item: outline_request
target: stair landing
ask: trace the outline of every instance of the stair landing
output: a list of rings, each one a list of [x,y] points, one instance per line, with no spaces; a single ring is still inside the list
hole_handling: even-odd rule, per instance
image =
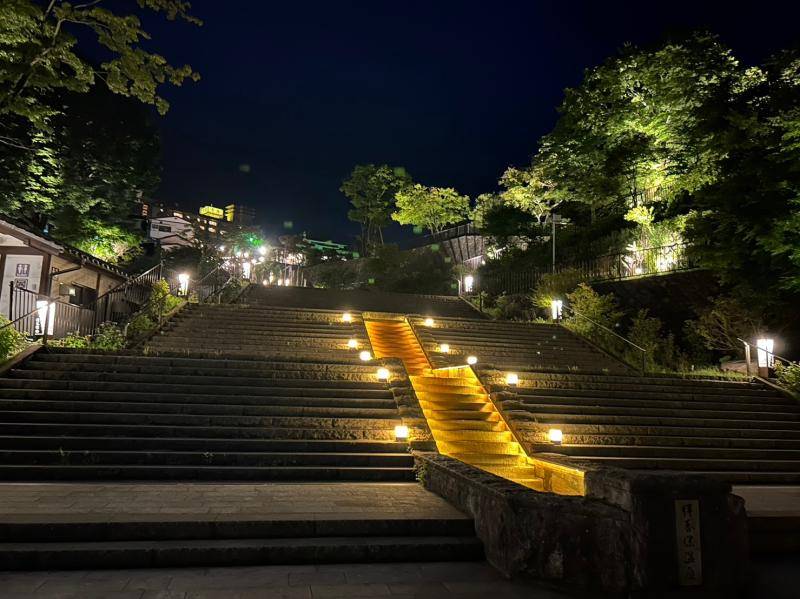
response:
[[[543,490],[543,481],[536,473],[522,447],[515,439],[470,366],[434,370],[409,324],[404,320],[366,320],[365,324],[376,358],[399,358],[403,361],[420,404],[440,453],[536,490]]]

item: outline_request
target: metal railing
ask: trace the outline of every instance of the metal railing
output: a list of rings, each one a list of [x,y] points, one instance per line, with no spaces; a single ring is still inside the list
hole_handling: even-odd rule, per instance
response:
[[[599,329],[605,333],[610,334],[612,338],[622,342],[622,347],[628,347],[638,353],[638,359],[639,365],[630,365],[636,368],[644,375],[647,371],[647,350],[638,345],[606,326],[567,306],[563,306],[563,311],[571,314],[575,317],[582,319],[591,324],[595,328]],[[589,340],[625,363],[629,363],[625,356],[625,352],[618,352],[612,343],[603,343],[602,335],[595,337],[587,335],[583,335]]]
[[[632,250],[599,256],[591,259],[566,262],[556,266],[555,270],[556,274],[574,270],[580,278],[587,282],[597,282],[650,276],[693,269],[698,266],[690,258],[686,250],[689,245],[685,242],[668,245]],[[533,268],[520,272],[506,273],[495,275],[481,276],[479,282],[480,290],[494,294],[502,292],[509,293],[523,293],[531,291],[537,286],[544,275],[553,273],[553,268]]]
[[[233,280],[233,273],[219,265],[191,285],[191,291],[194,295],[199,303],[208,303],[215,302],[220,303],[222,292]]]
[[[764,348],[759,348],[756,343],[756,351],[758,357],[758,352],[763,352],[766,364],[765,368],[770,369],[774,368],[775,361],[785,366],[797,366],[798,363],[779,355]],[[745,349],[746,375],[752,378],[752,344],[742,339],[737,337],[737,340],[743,344]],[[756,364],[762,369],[761,361],[757,357]]]
[[[71,334],[82,335],[90,335],[94,328],[94,314],[91,310],[34,292],[19,288],[14,288],[12,282],[9,299],[9,322],[0,328],[12,327],[27,337],[32,338],[40,337],[45,345],[49,338],[62,338]]]
[[[104,293],[86,307],[94,312],[93,328],[104,322],[112,322],[120,324],[128,319],[139,310],[149,300],[154,285],[161,280],[164,274],[164,266],[161,262],[155,266],[135,277],[126,281]]]
[[[478,229],[473,223],[469,222],[434,233],[424,235],[408,240],[401,242],[400,246],[407,249],[421,247],[469,235],[481,235]]]

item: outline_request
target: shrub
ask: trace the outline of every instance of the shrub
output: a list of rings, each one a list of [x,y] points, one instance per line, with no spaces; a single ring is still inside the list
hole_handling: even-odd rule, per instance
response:
[[[89,347],[90,341],[89,337],[80,335],[75,332],[69,334],[63,338],[49,341],[49,345],[56,347],[75,348],[85,348]]]
[[[800,364],[794,362],[787,364],[785,364],[776,360],[775,367],[776,377],[783,386],[796,393],[800,393]]]
[[[743,351],[743,344],[736,338],[741,338],[747,341],[753,339],[762,328],[762,322],[760,316],[752,309],[747,306],[743,300],[732,296],[717,296],[710,305],[701,311],[697,320],[687,322],[687,327],[701,339],[706,348],[713,350],[719,350],[740,356]]]
[[[157,323],[145,312],[140,312],[133,317],[127,325],[126,334],[128,339],[136,339],[143,336],[155,328]]]
[[[536,306],[534,305],[532,297],[524,294],[503,294],[495,298],[493,307],[488,307],[486,311],[492,318],[506,320],[529,321],[534,320],[536,316]]]
[[[143,310],[146,314],[155,320],[168,313],[182,303],[180,298],[171,295],[168,282],[164,278],[153,284],[153,287],[150,297]]]
[[[119,350],[123,348],[125,344],[125,338],[122,332],[118,326],[111,322],[105,322],[98,327],[97,332],[93,335],[88,347],[92,349],[97,349],[113,351]]]
[[[600,295],[585,283],[581,283],[573,292],[567,294],[568,309],[564,322],[565,326],[577,333],[586,337],[612,352],[620,352],[622,342],[602,327],[615,331],[624,313],[618,310],[617,298],[612,294]]]
[[[662,323],[660,319],[649,316],[648,309],[640,309],[632,321],[627,337],[630,341],[646,350],[646,364],[648,371],[657,367],[663,369],[673,369],[677,367],[678,357],[674,337],[671,333],[666,335],[662,335]],[[627,349],[626,353],[629,361],[638,366],[641,359],[640,353],[632,348]]]
[[[547,274],[543,275],[532,296],[534,304],[538,307],[549,311],[552,299],[563,298],[576,289],[581,282],[583,277],[577,270],[567,270],[560,272]]]
[[[13,326],[6,326],[10,322],[6,317],[0,317],[0,333],[0,361],[4,361],[10,358],[24,349],[28,343],[24,335],[16,330]]]

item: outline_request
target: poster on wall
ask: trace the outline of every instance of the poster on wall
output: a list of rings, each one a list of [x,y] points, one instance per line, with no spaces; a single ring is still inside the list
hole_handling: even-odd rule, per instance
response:
[[[7,317],[9,313],[10,282],[13,282],[15,287],[26,289],[33,292],[39,292],[39,288],[43,259],[41,255],[22,255],[6,254],[6,260],[2,275],[2,282],[0,288],[0,313]]]

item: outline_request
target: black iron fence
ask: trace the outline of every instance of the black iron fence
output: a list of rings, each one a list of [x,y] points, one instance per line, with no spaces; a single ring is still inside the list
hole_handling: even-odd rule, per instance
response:
[[[41,337],[62,338],[70,334],[87,335],[94,330],[94,312],[86,308],[72,304],[21,288],[15,287],[12,281],[10,287],[8,317],[10,322],[5,326],[12,326],[18,331],[29,337]]]
[[[233,279],[233,272],[220,265],[215,268],[200,279],[191,285],[191,292],[199,303],[220,302],[223,289],[231,283]]]
[[[687,244],[683,242],[665,246],[636,249],[596,257],[591,259],[560,264],[556,266],[555,273],[563,273],[569,271],[575,272],[578,278],[587,282],[596,282],[650,276],[692,269],[698,267],[690,258],[687,252]],[[492,294],[507,293],[525,293],[535,289],[542,277],[553,272],[553,269],[535,268],[523,271],[481,276],[476,282],[477,290]]]

